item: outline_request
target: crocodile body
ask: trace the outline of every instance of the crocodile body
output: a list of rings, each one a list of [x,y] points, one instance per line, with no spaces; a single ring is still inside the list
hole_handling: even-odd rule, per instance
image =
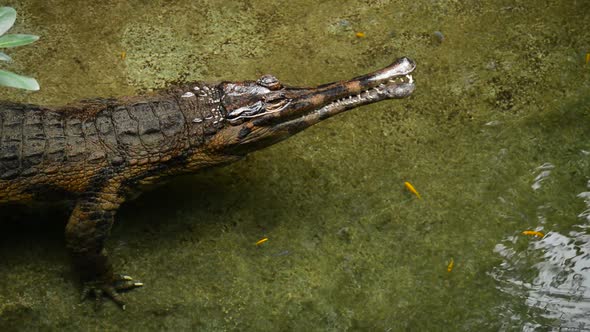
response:
[[[174,91],[182,91],[181,86],[151,95],[115,100],[97,100],[87,101],[61,108],[50,108],[24,104],[0,103],[0,203],[50,200],[55,199],[76,199],[83,195],[108,189],[114,194],[125,189],[135,189],[138,184],[147,182],[150,178],[189,172],[224,161],[215,159],[215,154],[198,153],[199,148],[223,126],[219,104],[218,88],[212,87],[206,96],[195,98],[182,98]],[[195,86],[206,87],[202,83],[190,85],[193,90]],[[203,119],[199,123],[193,119]]]
[[[98,99],[83,101],[63,107],[46,107],[34,105],[0,102],[0,203],[22,203],[42,201],[67,200],[75,202],[66,229],[66,241],[84,286],[83,294],[106,295],[119,304],[124,305],[117,291],[142,286],[129,277],[114,274],[104,246],[118,208],[135,191],[170,176],[194,172],[200,169],[236,161],[246,154],[284,139],[324,119],[352,108],[386,99],[406,97],[414,91],[414,85],[410,74],[416,66],[410,59],[402,58],[382,70],[346,81],[331,83],[312,88],[284,87],[274,76],[266,75],[256,81],[208,83],[198,82],[180,84],[146,95],[113,99]]]

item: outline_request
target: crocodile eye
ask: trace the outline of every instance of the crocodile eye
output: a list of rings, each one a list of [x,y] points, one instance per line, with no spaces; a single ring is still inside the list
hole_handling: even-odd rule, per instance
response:
[[[257,84],[258,84],[267,88],[272,91],[282,88],[282,86],[278,79],[272,75],[265,75],[263,76],[257,80]]]

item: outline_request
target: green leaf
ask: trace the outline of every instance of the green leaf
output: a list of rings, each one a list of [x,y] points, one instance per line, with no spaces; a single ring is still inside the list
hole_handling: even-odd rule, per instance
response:
[[[12,27],[16,19],[16,10],[13,9],[15,8],[9,7],[0,7],[0,35],[4,34],[4,33]]]
[[[2,52],[0,52],[0,61],[7,61],[9,62],[13,60],[6,54]]]
[[[33,78],[22,76],[11,72],[0,70],[0,85],[17,88],[36,91],[40,89],[38,82]]]
[[[0,37],[0,48],[8,48],[25,45],[32,43],[40,38],[35,35],[21,34],[8,34]]]

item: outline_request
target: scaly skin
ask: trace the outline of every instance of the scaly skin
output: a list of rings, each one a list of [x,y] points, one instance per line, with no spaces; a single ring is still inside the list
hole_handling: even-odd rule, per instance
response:
[[[246,154],[284,139],[322,120],[352,108],[386,99],[407,97],[415,90],[410,74],[416,65],[410,60],[403,58],[382,70],[350,80],[323,85],[315,88],[285,88],[274,76],[266,75],[257,81],[210,83],[195,82],[178,85],[144,96],[89,100],[58,108],[0,102],[0,203],[25,203],[35,201],[71,200],[76,203],[66,227],[66,241],[84,285],[83,297],[91,293],[99,299],[104,294],[125,307],[117,291],[142,286],[129,277],[114,274],[104,246],[119,207],[132,192],[171,176],[194,172],[204,168],[236,161]]]

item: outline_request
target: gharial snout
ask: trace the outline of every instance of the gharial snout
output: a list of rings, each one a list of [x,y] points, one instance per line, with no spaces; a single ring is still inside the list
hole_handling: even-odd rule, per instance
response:
[[[411,59],[403,57],[383,69],[347,80],[326,84],[311,88],[291,87],[284,85],[271,75],[266,75],[257,81],[235,82],[225,82],[220,86],[223,92],[222,106],[226,111],[226,119],[229,124],[220,136],[229,145],[242,152],[254,150],[269,145],[286,138],[332,116],[360,106],[395,98],[404,98],[410,96],[416,88],[412,74],[417,64]]]
[[[388,98],[403,98],[408,96],[415,90],[415,86],[413,78],[411,74],[416,67],[416,63],[412,60],[408,58],[401,58],[391,65],[381,70],[369,75],[369,80],[371,80],[373,84],[378,83],[377,88],[383,88]]]
[[[269,88],[262,80],[241,85],[235,84],[227,85],[225,89],[227,98],[231,97],[234,101],[241,99],[241,104],[233,103],[238,106],[225,105],[229,112],[227,117],[229,122],[235,125],[251,119],[256,119],[259,124],[266,121],[284,121],[315,112],[328,112],[334,114],[352,108],[386,99],[397,98],[403,98],[411,95],[415,88],[414,80],[411,74],[416,66],[415,62],[409,58],[403,57],[383,69],[348,80],[321,85],[314,88],[300,88],[284,86],[275,78],[269,75],[262,77],[268,80],[270,76],[276,84]]]
[[[388,98],[403,98],[408,96],[414,91],[415,87],[414,81],[411,74],[416,67],[415,62],[408,58],[404,57],[397,60],[390,65],[380,70],[345,81],[337,82],[320,86],[316,92],[333,98],[327,98],[326,102],[335,102],[331,99],[341,100],[344,98],[360,101],[374,102]]]
[[[318,113],[323,118],[354,108],[386,99],[403,98],[410,96],[415,89],[415,83],[411,74],[416,67],[416,63],[411,59],[403,57],[383,69],[348,80],[326,84],[309,90],[303,95],[290,101],[290,107],[283,110],[277,116],[284,118],[308,114]]]

